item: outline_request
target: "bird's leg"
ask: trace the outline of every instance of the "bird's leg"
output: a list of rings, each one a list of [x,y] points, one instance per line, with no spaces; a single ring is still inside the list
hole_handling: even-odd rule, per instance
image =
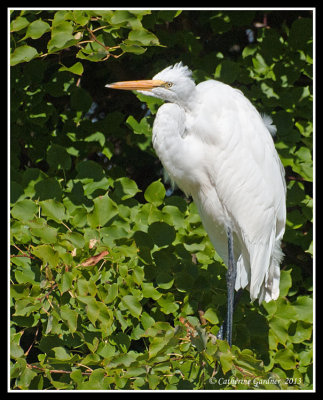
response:
[[[226,276],[227,284],[227,306],[226,331],[226,338],[231,348],[232,342],[232,327],[233,321],[234,299],[234,291],[237,271],[236,268],[236,264],[234,259],[233,242],[233,236],[232,231],[229,226],[227,231],[228,239],[228,268]]]
[[[218,332],[217,337],[218,339],[223,340],[224,340],[224,332],[226,332],[227,320],[228,319],[225,319]],[[236,292],[234,294],[234,298],[233,311],[235,310],[238,302],[243,292],[243,289],[241,288]]]

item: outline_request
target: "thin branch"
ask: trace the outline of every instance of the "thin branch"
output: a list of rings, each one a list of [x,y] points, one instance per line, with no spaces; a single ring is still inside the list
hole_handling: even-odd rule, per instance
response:
[[[35,258],[24,251],[20,249],[17,245],[13,244],[12,244],[18,251],[22,253],[21,255],[10,255],[11,259],[13,257],[26,257],[32,259],[33,259]]]
[[[71,233],[72,231],[62,220],[61,222]],[[80,78],[79,77],[79,79],[80,79]]]
[[[27,356],[28,356],[29,353],[31,349],[35,343],[36,342],[39,330],[39,326],[41,325],[38,325],[37,328],[37,330],[36,330],[34,338],[31,344],[27,350],[24,355]]]
[[[41,301],[45,298],[47,298],[49,300],[48,298],[51,293],[55,290],[58,285],[59,284],[55,283],[46,294],[41,297],[37,298],[37,300]]]
[[[64,370],[54,369],[51,370],[40,367],[35,365],[29,364],[27,364],[27,367],[30,369],[36,369],[43,372],[48,372],[52,374],[55,373],[68,374],[70,374],[74,371],[68,371]],[[82,375],[91,375],[92,371],[90,372],[81,372]]]
[[[107,51],[109,51],[110,47],[106,46],[97,39],[95,35],[94,35],[92,30],[87,27],[87,29],[92,39],[100,45]]]
[[[101,26],[93,30],[92,31],[92,32],[96,32],[97,31],[108,27],[106,24],[105,26]]]
[[[92,39],[105,49],[108,53],[112,50],[114,50],[120,48],[120,46],[119,45],[115,46],[107,46],[100,42],[94,34],[93,32],[98,30],[99,28],[96,29],[93,31],[87,27],[87,29]],[[120,55],[116,56],[118,55],[109,54],[103,61],[109,57],[111,55],[116,58],[120,57]],[[101,29],[101,26],[100,28]]]

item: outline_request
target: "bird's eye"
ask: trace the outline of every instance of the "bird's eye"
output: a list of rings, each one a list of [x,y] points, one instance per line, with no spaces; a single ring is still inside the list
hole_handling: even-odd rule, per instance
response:
[[[165,88],[167,88],[167,89],[172,87],[173,85],[173,83],[171,82],[165,82],[165,86],[164,84]]]

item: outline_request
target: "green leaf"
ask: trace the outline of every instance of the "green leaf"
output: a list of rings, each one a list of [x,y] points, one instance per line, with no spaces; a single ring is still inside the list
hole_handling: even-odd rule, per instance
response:
[[[174,279],[173,275],[172,275],[166,271],[162,270],[159,270],[156,277],[156,282],[159,288],[165,289],[169,289],[172,287],[174,283]]]
[[[300,360],[299,364],[301,367],[304,366],[311,365],[313,357],[313,354],[312,349],[308,349],[310,350],[301,351],[299,354],[299,358]]]
[[[140,286],[143,281],[144,277],[144,270],[138,266],[135,266],[133,270],[133,279],[136,284]]]
[[[29,24],[25,37],[23,39],[29,38],[30,37],[33,39],[37,39],[41,37],[44,33],[49,31],[50,29],[50,25],[40,19],[39,19]]]
[[[305,322],[312,323],[313,321],[313,299],[307,296],[299,296],[296,301],[293,305],[295,311],[297,315],[297,319],[298,319]]]
[[[65,208],[62,204],[53,199],[49,199],[40,202],[41,210],[42,215],[49,217],[48,218],[53,220],[59,223],[63,220],[66,219]]]
[[[224,60],[221,64],[220,74],[219,75],[219,79],[223,82],[228,84],[232,84],[237,78],[238,77],[240,72],[239,65],[238,63],[228,60]]]
[[[164,219],[166,223],[173,225],[176,229],[183,228],[187,227],[186,226],[186,222],[183,215],[177,206],[167,205],[163,207],[162,211],[165,217]]]
[[[142,314],[141,319],[141,323],[144,329],[146,330],[152,326],[155,322],[155,321],[148,313],[144,311]]]
[[[77,62],[70,67],[63,66],[58,70],[61,71],[67,71],[80,76],[83,74],[84,70],[83,66],[81,62]]]
[[[113,321],[114,318],[113,313],[106,305],[101,302],[97,302],[98,307],[99,309],[98,320],[100,321],[101,325],[101,329],[104,331],[108,329],[112,325]]]
[[[153,357],[157,356],[157,354],[163,350],[163,351],[167,351],[169,348],[174,342],[174,339],[173,341],[175,331],[172,327],[171,329],[166,330],[166,332],[162,332],[153,337],[149,347],[149,358],[153,358]]]
[[[102,390],[106,390],[107,388],[104,381],[105,375],[105,370],[101,368],[96,368],[91,374],[88,383],[86,387],[87,390],[96,390],[100,389]]]
[[[142,290],[143,296],[147,298],[151,298],[154,300],[158,300],[162,295],[162,293],[158,292],[158,291],[153,285],[153,283],[149,282],[143,282],[141,286],[142,286]]]
[[[313,327],[312,324],[306,323],[302,321],[297,321],[295,334],[292,336],[290,336],[292,342],[295,343],[302,343],[307,340],[311,339]]]
[[[59,259],[58,253],[55,251],[53,249],[50,245],[44,244],[46,245],[40,245],[36,247],[32,250],[32,253],[37,257],[41,259],[44,263],[49,263],[52,267],[56,267],[58,263]]]
[[[90,18],[90,15],[87,15],[87,12],[82,10],[73,10],[73,16],[76,23],[82,26],[86,25],[88,22]]]
[[[250,56],[254,55],[257,51],[258,47],[256,44],[250,44],[244,48],[242,52],[242,57],[245,58],[249,56]]]
[[[116,334],[111,338],[110,339],[110,343],[112,344],[116,344],[120,350],[124,353],[128,353],[127,352],[130,346],[131,342],[129,338],[126,334],[122,332],[119,332]]]
[[[86,112],[90,109],[92,103],[92,99],[88,92],[84,89],[79,87],[74,87],[71,93],[71,100],[70,98],[71,103],[71,107],[75,110]]]
[[[43,179],[36,183],[34,187],[35,191],[35,198],[37,198],[40,200],[53,199],[60,200],[62,195],[62,191],[59,181],[58,183],[58,179],[53,177],[54,178],[49,178]]]
[[[269,323],[270,328],[272,329],[276,336],[279,340],[279,342],[284,344],[287,340],[289,335],[288,334],[288,327],[290,323],[290,321],[284,319],[279,317],[272,317]]]
[[[175,239],[176,233],[174,227],[164,222],[155,222],[150,225],[148,229],[148,233],[151,237],[154,243],[158,246],[163,246],[172,244],[172,243]]]
[[[208,308],[204,314],[203,317],[204,318],[213,324],[218,324],[219,322],[219,320],[215,309],[213,308]]]
[[[92,212],[88,214],[87,218],[90,225],[93,228],[100,226],[102,227],[116,215],[118,214],[118,208],[116,204],[110,198],[107,193],[105,196],[100,196],[94,199],[94,207]]]
[[[76,331],[77,327],[77,323],[78,315],[77,311],[70,309],[69,305],[63,305],[60,309],[60,313],[61,317],[67,324],[71,333],[73,333]]]
[[[138,10],[132,9],[128,11],[130,12],[130,13],[134,15],[139,19],[142,19],[143,16],[146,15],[153,13],[149,10],[140,10],[140,9]]]
[[[36,275],[35,271],[32,270],[30,265],[28,265],[28,261],[26,260],[27,262],[24,263],[22,270],[18,270],[18,268],[15,272],[15,276],[18,283],[28,283],[35,282]],[[13,260],[13,263],[17,265],[19,265],[18,260]]]
[[[142,311],[142,307],[140,303],[135,296],[131,295],[127,295],[123,297],[122,297],[121,301],[124,306],[129,310],[130,314],[134,316],[135,318],[139,319],[140,316]]]
[[[126,122],[133,128],[135,133],[151,135],[152,131],[152,129],[148,122],[147,118],[145,117],[141,120],[139,124],[138,123],[133,116],[129,116]],[[135,92],[136,95],[139,100],[146,103],[151,113],[151,114],[155,115],[157,112],[159,107],[163,104],[163,100],[150,96],[146,95],[142,93]]]
[[[86,160],[81,162],[76,166],[77,173],[76,178],[77,179],[91,179],[95,181],[99,181],[104,177],[104,173],[102,167],[97,163],[91,160]]]
[[[293,369],[296,367],[296,362],[295,355],[291,350],[286,348],[287,349],[282,349],[278,351],[275,355],[275,362],[281,365],[282,368],[286,370]]]
[[[99,316],[100,310],[99,306],[99,302],[95,300],[96,299],[90,296],[77,296],[77,299],[81,302],[85,304],[86,304],[86,312],[89,319],[94,326]]]
[[[62,276],[61,281],[58,285],[58,287],[62,293],[63,293],[71,289],[72,284],[73,280],[73,274],[70,272],[69,271],[65,271]]]
[[[166,193],[166,191],[164,186],[159,180],[150,184],[147,188],[144,194],[146,201],[153,204],[157,207],[163,203]]]
[[[281,271],[280,286],[280,296],[283,297],[287,296],[288,292],[292,285],[292,281],[291,277],[292,269],[288,270],[289,271],[283,270]]]
[[[70,46],[78,42],[75,40],[73,34],[72,36],[73,31],[73,27],[70,22],[66,21],[64,21],[54,26],[53,27],[51,35],[51,39],[48,43],[47,46],[48,52],[54,52]]]
[[[29,222],[28,225],[30,226],[30,230],[33,235],[39,237],[42,241],[44,243],[55,243],[57,239],[57,229],[54,228],[46,224],[46,222],[42,219],[36,219],[34,220]]]
[[[150,46],[155,45],[153,46],[159,45],[159,41],[157,37],[152,33],[147,30],[143,29],[137,29],[131,31],[128,36],[129,40],[138,42],[139,45],[148,46]]]
[[[140,249],[152,249],[154,246],[154,244],[151,238],[147,233],[140,231],[136,231],[133,236],[136,243],[136,246]]]
[[[256,72],[261,75],[266,73],[269,67],[268,66],[266,63],[266,62],[260,53],[257,53],[252,59],[253,65]]]
[[[36,49],[30,46],[26,45],[22,45],[22,46],[16,48],[12,54],[11,52],[10,59],[10,65],[13,66],[23,62],[27,62],[31,60],[36,57],[38,53]]]
[[[19,16],[16,19],[11,22],[10,29],[11,32],[19,31],[27,27],[30,23],[25,17]]]
[[[167,346],[168,342],[164,337],[160,337],[156,336],[158,337],[154,337],[149,347],[149,357],[152,358],[156,356],[159,352]]]
[[[231,27],[230,18],[227,16],[222,15],[222,13],[216,13],[215,15],[210,18],[210,25],[212,29],[212,31],[216,34],[223,34],[223,33],[228,31]]]
[[[26,367],[22,373],[19,377],[16,382],[17,387],[21,388],[19,389],[22,390],[28,390],[30,387],[31,382],[33,379],[37,374],[37,373],[29,368]]]
[[[216,353],[216,356],[220,358],[221,367],[224,374],[225,374],[229,371],[230,371],[233,365],[233,359],[234,357],[230,350],[230,348],[227,342],[218,340],[217,342],[218,346],[218,349]]]
[[[63,169],[67,170],[70,169],[71,165],[71,157],[68,153],[65,147],[55,144],[51,144],[48,148],[47,152],[47,156],[46,159],[51,168],[56,169]]]
[[[109,285],[108,289],[108,293],[104,299],[104,303],[107,304],[109,304],[113,302],[117,296],[118,294],[118,284],[114,283],[110,285]]]
[[[135,134],[141,134],[148,135],[150,136],[152,132],[152,129],[146,118],[142,118],[139,124],[134,117],[130,115],[127,119],[126,122],[132,129]]]
[[[10,343],[10,357],[15,358],[13,359],[18,359],[23,356],[24,352],[20,345],[20,341],[22,334],[22,332],[19,332],[11,336]]]
[[[133,364],[138,356],[138,353],[137,353],[133,351],[130,351],[126,354],[118,354],[115,356],[110,360],[109,361],[107,365],[108,368],[114,368],[119,366],[122,365],[127,368],[132,364]]]
[[[166,314],[174,313],[178,310],[179,306],[175,301],[174,295],[172,293],[168,293],[166,294],[161,296],[157,301],[158,303],[161,307],[161,311]]]
[[[312,158],[311,151],[309,148],[302,146],[295,154],[298,158],[304,162],[312,162]]]
[[[27,199],[21,201],[16,203],[11,210],[11,215],[15,218],[19,220],[26,221],[33,219],[39,208],[36,204],[36,203],[31,200]]]
[[[192,343],[196,348],[198,352],[201,352],[205,350],[207,345],[208,335],[208,334],[204,328],[203,328],[199,325],[195,326],[195,328],[194,326],[196,335],[191,338],[191,341]]]
[[[313,21],[309,18],[299,18],[294,21],[290,30],[289,37],[289,42],[292,47],[297,50],[303,49],[308,42],[312,41],[313,33]]]
[[[26,298],[17,300],[15,304],[15,311],[13,315],[16,316],[24,316],[28,317],[31,313],[40,309],[41,308],[41,304],[37,304],[37,300],[36,300],[29,297]]]
[[[100,46],[101,47],[96,46],[91,43],[91,47],[82,48],[77,54],[76,57],[78,58],[87,60],[93,62],[99,62],[106,58],[108,52]],[[95,51],[93,47],[99,47]]]
[[[71,243],[74,248],[78,248],[80,249],[84,248],[85,244],[85,241],[83,235],[77,232],[71,232],[69,231],[62,235],[61,236],[62,239],[66,239]]]
[[[125,200],[133,197],[140,191],[135,181],[126,177],[123,177],[116,180],[115,179],[114,186],[114,190],[113,197],[121,200]]]
[[[130,11],[122,10],[116,10],[113,15],[111,19],[111,24],[116,25],[124,23],[127,23],[130,18],[132,18]]]
[[[131,53],[139,55],[145,53],[146,51],[147,50],[134,42],[126,39],[120,45],[121,50],[124,52]]]
[[[56,359],[59,360],[63,361],[70,360],[71,358],[71,357],[68,353],[64,347],[55,347],[51,350],[54,352],[55,356]]]

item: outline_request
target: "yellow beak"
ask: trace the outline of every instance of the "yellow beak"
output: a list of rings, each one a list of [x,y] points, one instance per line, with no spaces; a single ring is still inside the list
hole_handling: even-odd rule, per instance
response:
[[[157,87],[164,86],[165,82],[161,80],[139,80],[135,81],[127,81],[117,82],[105,85],[105,87],[114,89],[125,90],[150,90]]]

